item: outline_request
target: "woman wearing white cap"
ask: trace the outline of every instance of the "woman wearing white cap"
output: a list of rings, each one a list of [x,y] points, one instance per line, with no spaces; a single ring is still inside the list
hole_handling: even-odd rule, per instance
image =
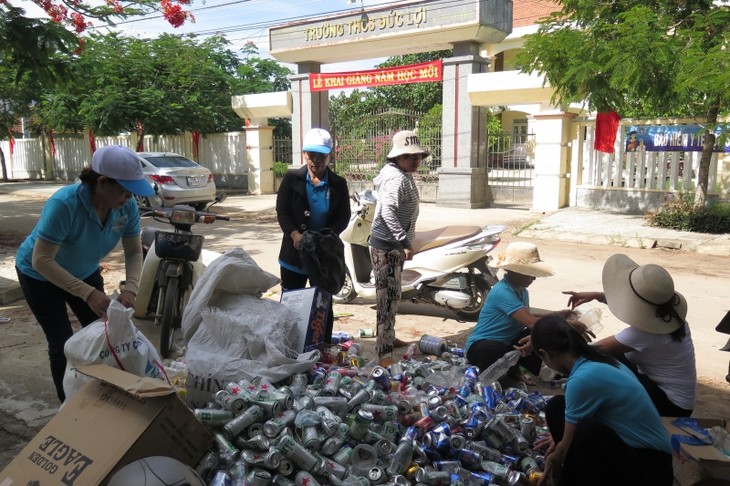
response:
[[[624,254],[615,254],[607,259],[602,272],[603,292],[563,292],[570,295],[568,303],[573,308],[588,301],[595,300],[606,303],[613,314],[629,326],[615,335],[602,339],[594,344],[603,351],[621,360],[634,371],[662,416],[690,416],[694,407],[697,381],[694,347],[689,327],[686,321],[687,307],[686,299],[676,291],[672,277],[663,267],[653,264],[639,265]]]
[[[412,174],[417,170],[421,162],[430,153],[421,144],[416,132],[404,130],[396,133],[393,137],[391,149],[387,156],[387,163],[373,181],[378,194],[378,199],[369,242],[370,255],[375,279],[377,307],[377,332],[376,349],[382,365],[389,365],[393,359],[393,348],[406,344],[395,337],[395,318],[401,295],[401,275],[404,261],[412,259],[414,252],[412,245],[415,235],[416,222],[419,212],[419,194]]]
[[[80,183],[63,187],[54,193],[46,203],[35,227],[21,245],[16,256],[16,269],[22,290],[30,308],[46,335],[52,376],[60,401],[65,399],[62,383],[66,365],[64,346],[73,333],[66,306],[68,304],[83,328],[105,314],[111,300],[105,292],[99,261],[108,255],[121,240],[124,250],[126,275],[125,286],[118,299],[125,307],[133,307],[142,266],[142,254],[138,208],[132,195],[149,196],[154,194],[152,187],[144,178],[140,160],[134,152],[122,146],[109,146],[98,149],[93,155],[91,167],[84,168],[79,176]]]
[[[327,227],[339,235],[348,226],[350,215],[349,193],[346,180],[329,169],[330,154],[334,143],[328,131],[320,128],[314,128],[307,132],[303,140],[302,151],[306,164],[299,168],[287,172],[277,193],[276,208],[278,222],[283,232],[279,258],[282,290],[290,290],[304,288],[309,280],[309,276],[302,263],[299,250],[305,231],[319,231]]]
[[[527,289],[537,278],[551,276],[555,270],[541,259],[537,248],[534,244],[525,242],[513,242],[508,245],[505,253],[498,255],[494,266],[505,270],[505,276],[490,290],[475,327],[465,343],[467,361],[484,370],[508,352],[517,348],[523,350],[523,355],[509,373],[513,377],[521,380],[528,384],[535,384],[531,376],[518,373],[521,365],[536,376],[539,372],[542,364],[540,357],[529,352],[529,333],[534,324],[543,314],[539,315],[530,309],[529,294]],[[566,318],[574,313],[567,309],[556,313]],[[581,323],[575,323],[581,332],[585,332],[585,326]]]

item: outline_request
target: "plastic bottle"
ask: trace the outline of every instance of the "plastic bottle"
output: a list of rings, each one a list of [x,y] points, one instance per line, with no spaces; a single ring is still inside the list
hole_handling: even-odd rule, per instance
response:
[[[575,310],[578,314],[577,320],[585,324],[588,329],[595,334],[597,334],[602,331],[603,327],[601,323],[602,315],[602,310],[599,308],[591,305],[583,304],[583,305],[576,307]]]
[[[521,353],[517,350],[512,350],[507,353],[496,361],[485,370],[479,374],[478,381],[482,384],[488,386],[490,385],[506,374],[508,370],[518,362]]]

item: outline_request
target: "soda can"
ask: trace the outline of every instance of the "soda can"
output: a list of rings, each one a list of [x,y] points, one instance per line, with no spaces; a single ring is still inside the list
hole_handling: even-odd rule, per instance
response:
[[[271,473],[263,469],[256,468],[251,471],[247,477],[247,484],[251,486],[267,486],[271,483],[272,477]]]
[[[367,474],[367,478],[370,482],[370,484],[376,485],[381,484],[387,481],[387,476],[384,469],[379,466],[373,466],[368,470]]]
[[[319,385],[323,384],[327,373],[325,369],[321,367],[317,367],[310,372],[310,376],[309,383],[315,385]]]
[[[342,379],[342,375],[337,371],[330,371],[326,376],[322,389],[320,392],[320,396],[332,397],[336,395],[340,385]]]
[[[495,462],[499,462],[502,461],[502,455],[499,450],[492,448],[488,446],[482,441],[467,441],[465,448],[479,453],[482,457],[483,460],[487,460]]]
[[[460,461],[456,460],[444,460],[440,461],[434,461],[433,466],[436,470],[441,471],[446,471],[450,472],[454,470],[458,470],[462,465]]]
[[[376,333],[374,329],[370,328],[360,328],[358,332],[358,336],[361,338],[372,338],[376,336]]]
[[[465,467],[469,469],[477,469],[481,467],[482,457],[478,452],[466,449],[462,449],[457,451],[456,452],[456,457],[461,463]]]
[[[309,472],[305,471],[299,471],[295,477],[295,485],[300,486],[322,486]]]
[[[448,347],[446,351],[450,353],[461,358],[465,357],[465,352],[464,348],[456,347]]]
[[[535,440],[536,432],[536,426],[533,418],[526,416],[520,419],[520,431],[523,437],[531,444]]]
[[[436,336],[424,335],[420,338],[418,345],[420,352],[424,354],[440,356],[447,349],[447,345],[446,341],[442,338]]]
[[[199,421],[210,428],[217,428],[222,426],[226,423],[233,419],[234,415],[232,411],[221,409],[217,409],[203,408],[205,409],[196,408],[194,410],[194,414]]]
[[[452,448],[457,450],[465,447],[467,441],[465,436],[461,434],[452,434],[450,437],[450,444]]]
[[[541,480],[543,476],[543,472],[537,470],[533,470],[528,473],[528,479],[530,486],[537,486],[538,484]]]
[[[222,470],[217,470],[209,484],[209,486],[232,486],[232,479],[227,472]]]
[[[255,422],[258,422],[262,420],[264,416],[264,411],[260,406],[253,404],[242,413],[230,421],[223,425],[222,429],[228,439],[230,440],[239,435],[242,431]]]
[[[481,485],[488,486],[494,484],[495,475],[487,471],[470,471],[470,475],[472,479],[477,485]]]
[[[535,459],[531,456],[526,454],[520,458],[517,462],[517,468],[521,471],[527,474],[532,471],[539,471],[539,468]]]
[[[318,458],[303,446],[296,441],[292,436],[282,436],[276,447],[294,464],[306,471],[312,471],[318,462]]]
[[[280,414],[266,421],[263,425],[263,431],[265,436],[271,438],[275,437],[286,427],[294,423],[297,413],[293,410],[286,410]]]
[[[386,391],[390,391],[390,376],[387,370],[383,367],[379,366],[375,366],[371,372],[370,377],[382,390]]]

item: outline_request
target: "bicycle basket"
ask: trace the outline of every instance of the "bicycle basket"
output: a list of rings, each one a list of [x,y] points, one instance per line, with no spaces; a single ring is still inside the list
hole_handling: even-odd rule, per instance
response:
[[[155,233],[155,252],[158,257],[182,260],[187,261],[196,261],[199,259],[203,245],[204,237],[200,235],[193,235],[178,233],[172,233],[159,231]]]

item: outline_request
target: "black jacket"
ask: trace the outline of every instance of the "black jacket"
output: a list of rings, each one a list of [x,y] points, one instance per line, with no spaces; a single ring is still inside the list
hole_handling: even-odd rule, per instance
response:
[[[299,252],[294,248],[290,233],[296,229],[302,233],[308,229],[309,211],[309,205],[306,193],[306,179],[307,169],[306,165],[300,168],[288,171],[284,177],[278,191],[276,204],[277,220],[283,232],[282,242],[279,257],[281,261],[302,268]],[[348,225],[351,213],[350,208],[349,194],[346,180],[327,168],[330,203],[330,207],[325,226],[339,235]]]

